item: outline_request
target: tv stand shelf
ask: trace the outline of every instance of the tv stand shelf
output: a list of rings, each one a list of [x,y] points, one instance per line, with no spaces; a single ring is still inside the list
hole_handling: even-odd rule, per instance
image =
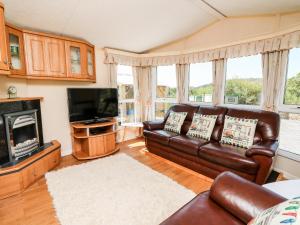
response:
[[[116,144],[116,134],[117,136],[116,126],[117,122],[113,119],[109,122],[103,122],[91,124],[86,124],[78,122],[75,123],[71,123],[71,132],[73,148],[73,155],[76,159],[81,160],[93,159],[103,157],[114,153],[119,150],[119,145]]]

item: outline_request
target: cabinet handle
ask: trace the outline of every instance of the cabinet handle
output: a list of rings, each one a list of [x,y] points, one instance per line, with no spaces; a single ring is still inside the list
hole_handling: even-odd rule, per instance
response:
[[[3,64],[8,64],[8,61],[6,60],[2,61],[5,63]]]

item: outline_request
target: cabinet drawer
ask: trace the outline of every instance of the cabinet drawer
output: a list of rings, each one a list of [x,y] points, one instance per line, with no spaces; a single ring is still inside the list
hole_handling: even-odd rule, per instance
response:
[[[29,186],[46,173],[47,169],[45,165],[45,158],[43,158],[37,161],[33,164],[24,169],[21,174],[22,174],[23,186],[25,188]]]
[[[61,154],[60,156],[60,151],[54,151],[45,158],[46,162],[47,171],[48,171],[56,167],[60,162]]]

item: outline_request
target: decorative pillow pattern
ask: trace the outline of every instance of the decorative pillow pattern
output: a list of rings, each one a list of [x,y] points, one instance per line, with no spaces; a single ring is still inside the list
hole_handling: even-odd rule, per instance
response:
[[[294,199],[288,200],[275,206],[264,211],[258,215],[255,219],[251,221],[248,225],[280,225],[284,224],[293,225],[300,225],[300,198],[296,198]]]
[[[187,112],[175,112],[171,111],[169,115],[164,127],[164,131],[165,130],[177,133],[179,133],[180,135],[181,127],[184,121],[187,114]]]
[[[188,131],[187,135],[190,136],[200,138],[207,140],[210,140],[211,135],[213,131],[216,122],[217,116],[218,115],[205,115],[194,113],[193,120],[191,125]]]
[[[222,134],[221,143],[229,144],[245,148],[249,148],[253,143],[254,136],[256,127],[258,120],[256,119],[246,119],[227,116],[225,116],[224,128]]]

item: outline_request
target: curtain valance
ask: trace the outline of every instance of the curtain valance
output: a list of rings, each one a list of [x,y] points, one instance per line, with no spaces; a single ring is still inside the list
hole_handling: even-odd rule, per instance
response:
[[[183,64],[188,64],[195,63],[204,62],[227,58],[231,58],[247,56],[270,52],[285,50],[297,47],[300,47],[300,31],[294,31],[294,32],[277,36],[272,38],[270,38],[234,45],[225,47],[202,51],[190,53],[172,55],[162,56],[153,56],[145,54],[125,55],[117,53],[111,52],[106,52],[105,63],[110,64],[118,64],[134,66],[156,66],[160,65]]]

